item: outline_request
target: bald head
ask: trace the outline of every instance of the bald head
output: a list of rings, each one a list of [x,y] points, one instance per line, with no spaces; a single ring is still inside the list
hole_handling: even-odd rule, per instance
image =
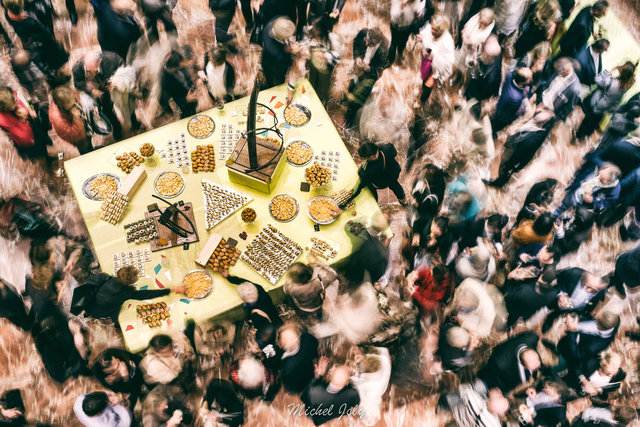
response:
[[[522,363],[526,369],[532,372],[537,370],[541,367],[541,362],[540,357],[536,351],[532,349],[527,349],[522,352],[520,358]]]
[[[330,382],[331,387],[336,390],[340,390],[344,388],[349,383],[350,379],[351,369],[346,365],[340,365],[334,369],[331,375]]]
[[[500,393],[490,393],[489,398],[487,403],[487,407],[488,411],[497,416],[501,417],[506,414],[509,409],[509,401]]]
[[[86,53],[84,57],[84,67],[86,71],[93,73],[98,73],[101,61],[101,56],[100,52],[95,51],[91,51]]]
[[[495,35],[490,35],[486,40],[484,44],[483,55],[482,53],[483,58],[495,58],[501,54],[501,48],[498,39]]]

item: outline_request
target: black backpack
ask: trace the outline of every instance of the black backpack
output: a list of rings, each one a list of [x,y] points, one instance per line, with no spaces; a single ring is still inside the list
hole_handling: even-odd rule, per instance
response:
[[[113,277],[106,273],[102,273],[95,275],[90,275],[86,280],[85,284],[76,288],[73,293],[70,311],[73,315],[78,315],[87,309],[94,301],[97,293],[101,286],[108,282]]]

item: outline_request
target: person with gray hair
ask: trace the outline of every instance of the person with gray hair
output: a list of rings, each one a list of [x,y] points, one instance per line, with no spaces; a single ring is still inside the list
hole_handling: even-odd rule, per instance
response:
[[[545,109],[553,112],[558,120],[565,121],[574,108],[580,101],[580,97],[582,90],[580,80],[575,72],[572,60],[564,57],[557,60],[554,65],[556,72],[545,84],[541,84],[539,88],[537,112]]]
[[[236,389],[249,399],[258,398],[268,401],[272,401],[280,388],[280,384],[275,373],[263,364],[258,357],[252,354],[245,354],[230,365],[229,377]]]

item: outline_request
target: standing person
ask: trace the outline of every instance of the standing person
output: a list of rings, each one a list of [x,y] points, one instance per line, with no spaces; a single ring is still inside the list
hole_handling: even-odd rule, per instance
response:
[[[496,109],[491,121],[494,139],[497,135],[497,133],[513,122],[524,113],[526,106],[523,101],[528,98],[530,94],[530,86],[533,76],[532,71],[528,68],[520,67],[515,72],[511,72],[506,75],[501,91]]]
[[[79,106],[77,96],[74,90],[68,86],[59,86],[52,91],[52,102],[49,108],[49,120],[54,130],[59,137],[77,147],[81,155],[92,151],[91,134],[87,132],[86,119],[83,112]]]
[[[436,85],[441,86],[449,79],[453,71],[453,67],[455,62],[455,44],[452,36],[449,30],[449,21],[443,16],[439,14],[435,14],[427,25],[424,26],[419,35],[419,39],[423,47],[423,54],[421,68],[421,77],[423,81],[421,100],[422,102],[426,101],[431,90]]]
[[[32,318],[27,313],[23,300],[17,290],[12,286],[0,278],[0,317],[5,318],[15,325],[26,331],[27,331],[31,328]]]
[[[47,151],[46,146],[51,145],[51,141],[48,135],[35,118],[35,113],[30,111],[27,106],[19,99],[14,91],[8,87],[0,88],[0,128],[6,132],[13,143],[19,155],[25,158],[33,160],[47,157]]]
[[[209,384],[202,404],[201,411],[207,412],[204,416],[205,424],[210,415],[214,417],[214,420],[226,425],[233,427],[238,427],[244,424],[244,402],[236,393],[231,383],[225,380],[215,378]]]
[[[311,22],[311,28],[309,34],[309,58],[306,64],[308,71],[308,78],[320,100],[324,105],[328,101],[333,71],[336,64],[340,58],[340,54],[332,47],[329,19],[325,17],[316,19]]]
[[[379,29],[375,28],[365,28],[358,32],[353,42],[353,57],[356,62],[363,62],[366,71],[370,69],[380,75],[384,69],[388,67],[389,63],[388,52],[389,54],[388,41]]]
[[[229,368],[229,379],[234,386],[242,395],[248,399],[252,399],[259,398],[269,402],[274,399],[280,388],[280,383],[276,373],[264,365],[259,358],[252,354],[245,354],[231,364]]]
[[[493,9],[485,8],[468,20],[461,33],[462,43],[461,53],[464,58],[464,63],[466,66],[475,65],[483,49],[483,46],[489,36],[493,31],[495,24]]]
[[[139,365],[141,360],[141,356],[127,352],[126,350],[114,348],[109,348],[98,355],[94,361],[92,367],[93,374],[100,382],[103,385],[115,393],[120,393],[128,395],[128,399],[129,407],[135,407],[138,397],[142,393],[143,375]]]
[[[103,52],[113,52],[120,56],[121,60],[125,60],[130,46],[136,42],[143,33],[140,26],[134,17],[136,6],[135,2],[131,0],[89,0],[94,9],[94,13],[97,21],[97,35],[99,43]]]
[[[499,44],[496,36],[492,34],[486,40],[482,46],[478,61],[469,71],[469,79],[465,95],[469,99],[474,98],[479,101],[483,101],[493,96],[497,97],[502,79],[502,50]]]
[[[76,416],[79,422],[86,427],[130,427],[132,422],[132,415],[129,409],[120,402],[116,395],[99,392],[92,392],[94,393],[83,394],[76,399],[73,409]]]
[[[150,44],[153,44],[159,40],[158,21],[162,22],[164,30],[168,36],[177,38],[177,29],[172,17],[172,11],[168,4],[167,6],[166,0],[140,0],[140,8],[144,15],[147,38],[148,38]]]
[[[3,5],[6,7],[5,16],[7,20],[11,25],[22,42],[23,48],[28,51],[31,59],[46,76],[50,78],[68,61],[69,55],[64,49],[56,40],[52,32],[43,24],[25,12],[23,0],[6,0]]]
[[[520,25],[532,0],[496,0],[493,8],[495,15],[495,29],[505,50],[505,54],[510,58],[513,58],[514,52],[513,46],[519,31]]]
[[[602,71],[602,54],[608,50],[610,45],[609,41],[605,39],[598,39],[593,44],[584,47],[576,53],[575,59],[580,66],[580,69],[576,72],[582,84],[591,87],[596,81],[596,77],[599,76]]]
[[[268,23],[264,26],[263,47],[261,63],[265,78],[267,88],[285,83],[287,73],[293,62],[290,42],[295,33],[295,23],[286,17],[279,17]]]
[[[74,85],[77,90],[84,92],[93,98],[99,106],[101,110],[110,121],[113,128],[113,135],[116,140],[122,139],[122,126],[114,110],[114,106],[109,87],[109,80],[114,74],[123,64],[122,58],[115,53],[110,51],[100,52],[87,52],[82,58],[77,61],[72,70]]]
[[[609,4],[607,0],[598,0],[593,5],[584,7],[578,14],[570,26],[559,41],[560,51],[560,56],[573,58],[578,51],[586,45],[591,36],[598,38],[594,31],[594,26],[595,20],[604,16],[607,12]]]
[[[604,114],[619,106],[621,100],[626,92],[635,82],[634,76],[636,67],[632,62],[627,61],[626,63],[614,69],[614,74],[617,70],[617,77],[613,77],[611,73],[605,72],[600,74],[595,78],[596,88],[587,98],[582,104],[582,106],[585,116],[579,128],[576,133],[576,139],[580,140],[588,137],[593,134],[599,126]]]
[[[377,190],[387,188],[391,189],[400,203],[404,205],[406,203],[404,190],[398,180],[401,170],[400,166],[396,159],[397,152],[394,146],[390,143],[382,144],[375,144],[370,142],[366,142],[359,147],[358,154],[365,162],[358,171],[359,179],[359,183],[355,188],[351,196],[341,206],[345,206],[358,195],[366,186],[371,192],[377,201]]]
[[[297,394],[302,392],[313,378],[314,370],[314,364],[318,358],[318,342],[316,338],[305,332],[296,324],[286,324],[278,331],[278,342],[280,346],[284,351],[282,358],[282,363],[280,369],[280,375],[283,386],[288,392]]]
[[[237,0],[209,0],[209,6],[215,18],[215,29],[216,43],[225,43],[233,39],[236,36],[228,34],[228,30],[233,19],[237,5]],[[247,25],[249,25],[250,21],[247,21]]]
[[[532,4],[527,12],[519,35],[514,45],[515,58],[520,58],[541,42],[548,42],[552,39],[557,27],[557,18],[560,7],[557,0],[544,0]]]
[[[360,352],[359,347],[356,351],[359,353],[355,357],[356,366],[355,371],[352,375],[351,380],[360,397],[360,401],[358,411],[362,423],[368,426],[372,426],[378,423],[381,417],[382,403],[382,398],[388,387],[391,374],[392,365],[389,350],[384,347],[369,347],[366,352]]]
[[[180,110],[180,118],[184,118],[192,115],[196,113],[197,103],[196,82],[193,81],[189,68],[191,65],[191,60],[186,58],[179,51],[174,51],[169,54],[162,71],[162,93],[161,97],[164,104],[168,104],[169,100],[172,99]]]
[[[615,264],[615,270],[610,283],[622,297],[626,297],[626,290],[625,286],[630,289],[634,289],[640,286],[640,246],[639,246],[631,250],[619,254]]]
[[[582,90],[579,79],[575,71],[571,60],[567,58],[561,58],[554,63],[556,72],[545,85],[540,84],[539,91],[537,110],[546,109],[553,112],[556,116],[556,120],[565,121],[575,107],[580,101],[580,95]]]
[[[284,285],[283,290],[292,300],[295,306],[300,312],[310,316],[322,314],[321,313],[325,289],[337,281],[337,273],[330,267],[322,263],[315,263],[308,265],[299,262],[293,263],[287,272],[287,279]]]
[[[227,60],[228,51],[227,48],[218,45],[205,55],[205,66],[203,74],[201,76],[206,84],[207,89],[214,102],[219,105],[232,101],[234,97],[234,92],[236,77],[235,71],[233,67]]]
[[[192,389],[192,386],[195,381],[195,374],[193,368],[193,363],[195,359],[195,355],[193,349],[184,335],[175,336],[174,338],[164,334],[160,334],[154,336],[149,343],[149,346],[139,365],[143,375],[144,381],[147,385],[165,384],[178,385],[186,392]]]
[[[452,283],[444,265],[438,264],[430,268],[427,263],[424,263],[407,275],[407,290],[419,307],[421,313],[425,318],[429,318],[438,312],[452,292]]]
[[[434,9],[429,0],[393,0],[391,4],[390,15],[391,40],[389,50],[389,63],[393,64],[396,56],[401,58],[407,43],[408,39],[412,34],[416,34],[424,24],[430,19],[434,12]]]

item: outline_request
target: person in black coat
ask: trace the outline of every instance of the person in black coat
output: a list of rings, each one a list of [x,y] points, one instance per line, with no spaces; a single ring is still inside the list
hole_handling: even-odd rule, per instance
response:
[[[280,375],[283,386],[289,393],[300,393],[305,389],[314,376],[314,364],[318,358],[318,342],[316,338],[309,334],[301,331],[298,325],[293,324],[286,325],[279,330],[279,345],[284,351],[280,368]]]
[[[270,87],[285,83],[286,76],[288,71],[291,66],[293,59],[289,42],[295,33],[295,26],[294,22],[285,17],[279,17],[265,24],[263,35],[263,47],[261,63],[264,76],[266,81],[265,86]]]
[[[132,285],[138,281],[138,270],[132,266],[126,266],[118,270],[116,278],[103,272],[97,275],[88,276],[86,283],[82,286],[91,286],[95,287],[94,296],[88,303],[85,309],[85,315],[89,317],[100,318],[111,318],[117,323],[118,316],[122,305],[128,299],[141,300],[150,299],[167,295],[171,292],[180,293],[184,293],[184,286],[176,287],[172,289],[144,290],[138,290]]]
[[[461,238],[458,244],[458,251],[461,252],[466,248],[470,248],[476,246],[478,237],[486,240],[485,241],[492,246],[495,252],[502,252],[502,232],[508,221],[509,217],[494,213],[486,217],[478,217],[474,220],[465,224],[465,228],[461,234]]]
[[[439,358],[442,364],[443,369],[454,372],[458,372],[462,369],[471,364],[475,348],[481,343],[476,338],[472,338],[466,330],[459,326],[455,316],[449,316],[444,321],[440,329],[438,343],[438,348],[436,354]]]
[[[618,140],[607,145],[601,149],[597,149],[590,158],[590,165],[599,166],[606,162],[616,165],[621,170],[621,177],[624,177],[640,166],[640,138],[636,137],[632,137],[625,140]],[[585,165],[588,163],[585,160]]]
[[[217,418],[218,422],[233,427],[237,427],[244,424],[244,402],[235,392],[230,382],[222,379],[213,379],[208,386],[203,402],[202,407],[210,412],[213,416]]]
[[[558,181],[552,178],[548,178],[534,184],[528,192],[522,207],[516,218],[516,226],[524,219],[528,219],[535,220],[539,210],[547,208],[553,201],[553,195]]]
[[[166,60],[162,73],[162,93],[161,98],[165,108],[167,109],[169,99],[173,99],[181,111],[180,117],[184,118],[195,114],[197,106],[197,101],[195,95],[195,83],[189,70],[191,61],[185,57],[181,52],[173,51]]]
[[[420,240],[416,241],[414,237],[414,246],[417,246],[421,240],[425,240],[429,233],[432,220],[437,214],[443,201],[446,185],[444,172],[440,169],[433,165],[429,164],[424,167],[422,176],[417,176],[412,189],[413,207],[410,222],[414,236],[418,236]]]
[[[346,0],[308,0],[306,1],[309,5],[306,22],[312,22],[321,17],[327,20],[328,30],[331,31],[333,27],[338,21],[341,13],[346,3]]]
[[[527,10],[521,24],[520,33],[514,45],[514,58],[521,58],[534,48],[538,44],[549,40],[556,26],[556,15],[557,11],[550,2],[534,2]]]
[[[172,18],[172,10],[166,2],[166,0],[140,0],[140,8],[144,15],[145,21],[146,34],[150,44],[154,44],[159,40],[158,21],[162,22],[164,30],[170,39],[174,37],[177,38],[177,28]]]
[[[123,349],[109,348],[97,356],[93,363],[92,368],[93,374],[100,382],[105,387],[116,393],[128,394],[129,407],[134,407],[142,391],[141,388],[143,384],[143,374],[139,367],[141,359],[139,355],[133,354]]]
[[[127,57],[129,47],[137,41],[143,33],[140,26],[133,16],[134,11],[129,9],[121,9],[117,1],[111,0],[89,0],[94,9],[94,12],[97,24],[97,35],[100,46],[103,52],[107,51],[117,53],[124,61]]]
[[[596,218],[594,212],[584,206],[578,206],[575,210],[574,215],[568,218],[563,218],[561,224],[555,226],[554,241],[553,246],[558,258],[573,252],[577,251],[581,244],[589,238]]]
[[[379,75],[389,64],[388,51],[389,53],[389,43],[382,33],[376,28],[372,29],[362,29],[355,37],[353,43],[353,57],[355,61],[363,61],[366,70],[370,69]]]
[[[46,26],[31,15],[26,13],[23,8],[23,2],[19,0],[5,1],[5,18],[12,26],[17,35],[22,42],[23,48],[29,52],[29,57],[46,76],[52,77],[58,69],[62,67],[68,60],[69,56],[65,50],[56,40],[54,35]]]
[[[557,281],[556,286],[558,290],[558,298],[548,307],[552,310],[547,316],[542,327],[542,332],[547,332],[553,325],[556,319],[564,314],[571,313],[575,313],[585,315],[592,313],[599,303],[603,301],[606,294],[608,283],[602,278],[580,268],[568,268],[557,272]]]
[[[598,0],[591,6],[587,6],[580,11],[570,26],[559,41],[560,51],[560,56],[571,58],[575,56],[578,51],[584,47],[591,36],[594,35],[594,25],[595,19],[603,17],[606,13],[608,8],[608,2],[605,0]]]
[[[26,331],[30,330],[32,323],[32,319],[27,313],[24,303],[22,299],[14,287],[5,282],[4,280],[0,279],[0,317],[5,318],[15,325]]]
[[[603,401],[607,401],[608,395],[620,389],[622,383],[626,377],[626,373],[621,367],[622,358],[620,354],[609,351],[597,357],[590,357],[583,360],[571,370],[566,380],[568,385],[578,392],[579,396],[590,395],[592,400]]]
[[[532,71],[528,68],[524,67],[519,67],[513,72],[508,73],[504,80],[496,109],[491,119],[491,122],[494,139],[497,135],[497,133],[512,123],[526,111],[523,101],[529,97],[531,90],[531,84],[533,77]]]
[[[549,268],[537,277],[520,281],[516,286],[509,286],[504,299],[507,310],[509,314],[507,321],[507,327],[515,325],[519,319],[526,321],[542,308],[552,303],[557,298],[558,290],[551,284],[555,276],[555,269]]]
[[[573,427],[624,427],[631,424],[635,420],[638,415],[636,409],[626,405],[620,406],[615,406],[612,402],[611,406],[607,405],[603,406],[594,406],[586,408],[576,419],[571,425]]]
[[[491,180],[482,179],[486,185],[500,188],[508,182],[513,174],[518,172],[528,165],[544,142],[551,131],[555,122],[553,113],[547,110],[542,110],[526,123],[515,133],[509,136],[506,141],[504,151],[500,163],[498,175],[495,179]]]
[[[529,425],[554,427],[559,425],[563,425],[567,422],[566,415],[566,406],[567,388],[561,382],[545,381],[544,384],[540,384],[536,389],[531,389],[527,391],[527,395],[526,404],[529,409],[535,411],[535,416],[524,417],[520,421],[520,425],[527,426]]]
[[[298,39],[302,36],[303,27],[307,24],[306,15],[307,2],[303,0],[265,0],[260,7],[256,20],[266,24],[278,17],[284,17],[293,22],[296,28],[295,33],[299,36]]]
[[[391,11],[390,27],[391,31],[391,40],[389,50],[388,60],[391,65],[395,61],[396,55],[401,58],[409,38],[413,34],[417,34],[427,21],[429,22],[435,11],[433,6],[430,1],[418,0],[404,0],[396,7],[392,4],[390,11]],[[409,8],[411,10],[410,15],[406,13]]]
[[[349,383],[351,371],[349,367],[345,365],[335,367],[331,372],[329,382],[320,378],[325,372],[328,366],[328,360],[323,358],[317,363],[315,371],[315,377],[303,392],[301,396],[301,400],[305,405],[304,410],[300,411],[300,415],[305,414],[311,418],[315,425],[321,425],[333,419],[346,415],[350,409],[360,404],[360,397],[357,390]]]
[[[576,71],[581,83],[587,86],[591,86],[595,83],[595,79],[602,71],[602,54],[607,51],[610,45],[609,41],[605,39],[599,39],[589,46],[586,46],[577,52],[574,58],[580,66],[579,70]]]
[[[502,82],[502,51],[497,39],[497,35],[491,34],[486,40],[483,45],[478,64],[469,71],[469,79],[465,95],[467,99],[476,99],[479,101],[483,101],[492,97],[497,96]]]
[[[529,331],[518,334],[496,346],[492,351],[492,353],[485,365],[478,373],[478,377],[486,383],[488,389],[494,388],[498,388],[505,394],[530,382],[537,377],[541,364],[540,357],[536,350],[539,340],[538,335],[534,332]]]
[[[629,289],[634,289],[640,285],[640,246],[620,254],[619,254],[615,264],[615,270],[611,278],[610,285],[615,288],[618,293],[622,296],[626,296],[625,284]]]
[[[392,191],[401,204],[405,204],[405,193],[401,185],[398,181],[401,170],[400,166],[396,159],[397,151],[393,145],[389,143],[383,144],[375,144],[367,141],[358,148],[358,155],[366,162],[358,169],[359,181],[352,194],[346,201],[342,203],[341,207],[348,205],[365,187],[369,189],[377,201],[377,190],[388,188]]]
[[[204,81],[206,83],[207,89],[213,101],[219,105],[234,100],[234,91],[236,79],[236,74],[234,68],[227,60],[228,50],[220,45],[218,45],[205,55]],[[216,80],[220,67],[225,68],[222,72],[221,80]]]
[[[615,111],[611,117],[602,135],[598,148],[603,148],[613,142],[620,140],[638,128],[640,115],[640,93],[636,93],[624,104]]]

